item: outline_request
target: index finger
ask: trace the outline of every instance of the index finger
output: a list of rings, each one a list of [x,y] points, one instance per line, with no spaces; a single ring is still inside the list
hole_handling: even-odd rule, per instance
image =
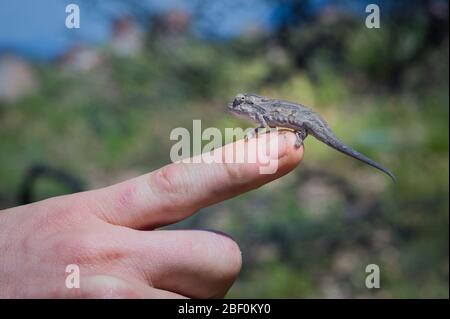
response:
[[[299,163],[303,156],[303,147],[298,148],[294,147],[296,136],[291,132],[273,132],[259,137],[258,144],[254,138],[246,142],[242,140],[228,144],[209,155],[197,158],[199,163],[173,163],[152,172],[121,183],[87,193],[88,198],[97,203],[94,213],[110,223],[138,229],[149,229],[173,223],[188,217],[201,208],[224,200],[255,188],[278,178],[288,173]],[[262,173],[264,166],[268,164],[262,161],[259,156],[255,156],[259,149],[254,145],[271,147],[276,144],[276,150],[270,153],[277,165],[276,171],[270,174]],[[228,163],[224,160],[231,152],[243,155],[245,159],[253,158],[257,160],[238,163]],[[210,155],[223,160],[209,163]],[[270,143],[275,139],[279,143]]]

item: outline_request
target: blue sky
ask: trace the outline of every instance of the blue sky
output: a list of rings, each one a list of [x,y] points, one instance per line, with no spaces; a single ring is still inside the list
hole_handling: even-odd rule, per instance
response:
[[[111,16],[124,15],[133,1],[147,6],[150,13],[155,13],[174,8],[179,8],[189,11],[193,11],[200,6],[204,14],[193,21],[193,30],[198,36],[216,39],[234,37],[247,27],[256,25],[269,30],[286,15],[286,7],[279,4],[274,0],[102,0],[0,0],[0,53],[10,51],[36,59],[46,60],[54,57],[61,53],[75,42],[100,43],[107,41],[110,35]],[[397,5],[408,3],[401,1],[377,0],[316,0],[309,2],[310,14],[329,4],[333,4],[343,6],[354,14],[365,15],[365,6],[369,3],[376,2],[382,7],[383,15]],[[81,29],[66,29],[65,24],[66,14],[65,9],[69,3],[79,4],[81,13]],[[98,7],[93,7],[93,2]]]
[[[64,0],[0,0],[0,52],[10,51],[37,59],[49,59],[59,54],[76,41],[91,43],[100,43],[107,40],[110,35],[110,20],[86,3],[93,0],[70,1]],[[199,34],[211,33],[217,37],[228,37],[237,34],[248,25],[257,24],[264,26],[269,26],[272,7],[265,0],[248,0],[244,1],[232,0],[226,2],[226,11],[222,0],[209,0],[207,10],[220,15],[220,19],[208,19],[209,13],[202,22],[197,20],[194,26]],[[199,1],[166,0],[162,1],[152,0],[141,0],[146,3],[152,12],[163,11],[172,8],[182,8],[189,11]],[[73,2],[80,6],[81,16],[81,29],[65,29],[65,6]],[[115,15],[124,12],[124,7],[120,5],[120,1],[112,0],[100,1],[102,9]],[[223,11],[229,14],[222,15]]]

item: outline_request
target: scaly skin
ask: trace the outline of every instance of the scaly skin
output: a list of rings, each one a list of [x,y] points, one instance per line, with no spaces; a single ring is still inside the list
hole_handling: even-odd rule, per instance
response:
[[[367,164],[380,170],[390,176],[395,183],[396,180],[395,175],[386,168],[362,154],[354,150],[346,145],[336,137],[326,122],[316,113],[307,107],[303,105],[283,100],[275,99],[271,99],[261,96],[253,94],[238,94],[232,102],[228,104],[228,109],[235,115],[249,119],[260,124],[246,137],[252,137],[257,133],[259,129],[278,127],[292,129],[296,134],[297,138],[296,147],[300,147],[307,136],[311,135],[322,142],[335,149],[347,155],[357,159]]]

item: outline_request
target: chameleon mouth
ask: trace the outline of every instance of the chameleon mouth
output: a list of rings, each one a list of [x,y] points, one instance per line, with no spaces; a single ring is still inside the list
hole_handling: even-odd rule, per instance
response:
[[[234,113],[236,113],[240,110],[237,107],[236,103],[234,102],[229,102],[227,106],[230,111]]]
[[[242,111],[236,108],[231,104],[228,107],[229,111],[234,114],[239,114],[243,113]]]

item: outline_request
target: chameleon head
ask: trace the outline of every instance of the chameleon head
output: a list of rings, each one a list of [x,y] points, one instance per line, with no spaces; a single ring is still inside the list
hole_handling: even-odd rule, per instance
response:
[[[248,117],[255,112],[256,107],[257,109],[258,102],[262,101],[264,98],[257,95],[251,94],[244,94],[240,93],[236,95],[233,101],[228,104],[228,108],[230,112],[239,116]]]

